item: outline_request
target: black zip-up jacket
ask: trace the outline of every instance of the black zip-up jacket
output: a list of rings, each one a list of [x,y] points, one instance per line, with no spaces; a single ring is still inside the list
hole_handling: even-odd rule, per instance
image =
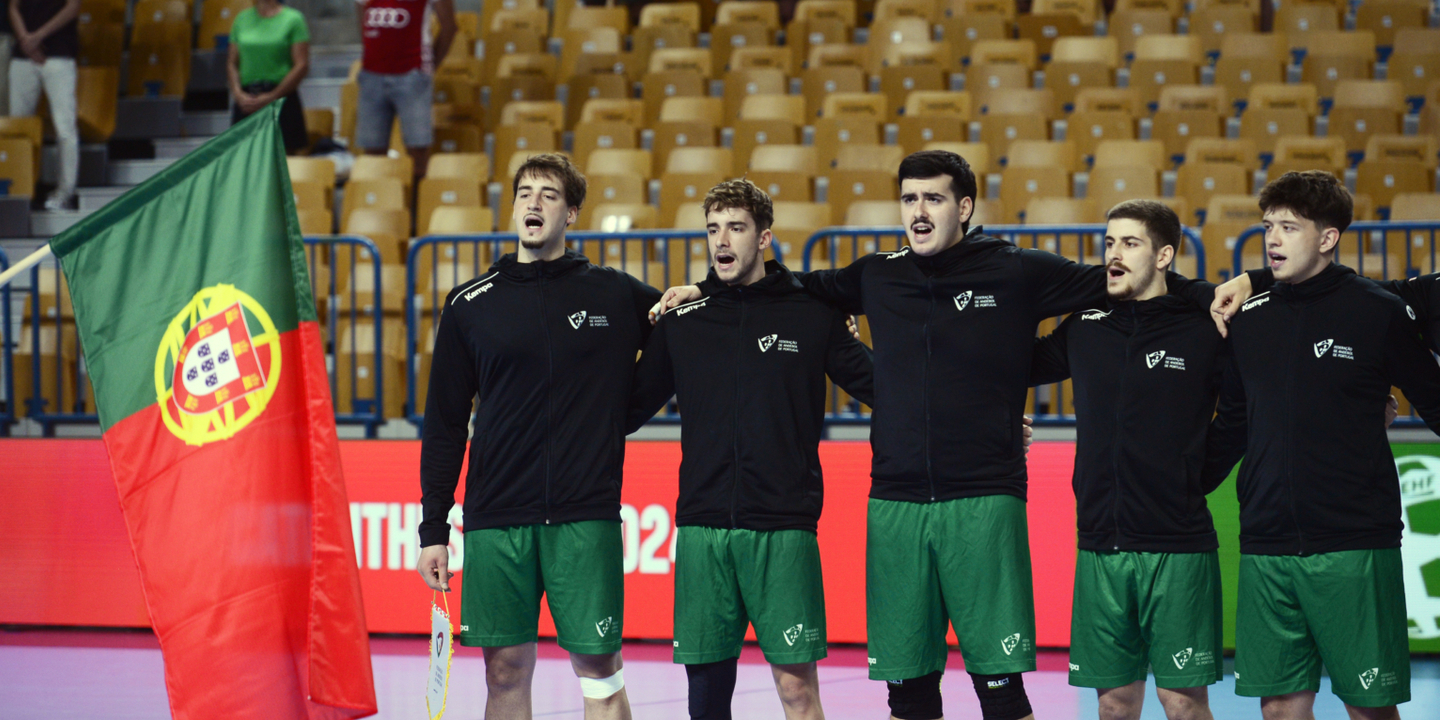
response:
[[[1026,468],[1021,425],[1038,322],[1105,303],[1105,272],[1101,266],[1081,265],[1053,253],[1017,247],[1001,239],[985,236],[977,225],[957,245],[925,258],[908,249],[865,256],[843,269],[800,274],[805,289],[843,312],[868,315],[874,348],[876,400],[871,420],[872,466],[871,498],[915,502],[931,502],[990,495],[1026,496]],[[1171,275],[1169,288],[1206,309],[1213,298],[1213,286]]]
[[[873,401],[873,366],[869,350],[848,333],[844,315],[806,294],[789,270],[770,260],[765,278],[747,286],[725,286],[711,273],[705,284],[708,297],[670,310],[659,321],[636,368],[636,381],[627,427],[632,431],[645,423],[673,395],[677,397],[681,413],[683,457],[680,470],[676,525],[750,529],[764,531],[797,529],[815,532],[824,497],[818,446],[823,429],[827,375],[842,388],[868,405]]]
[[[1383,408],[1392,385],[1400,388],[1432,430],[1440,429],[1440,368],[1421,342],[1410,306],[1344,267],[1331,265],[1314,277],[1299,284],[1278,284],[1244,303],[1231,322],[1232,355],[1239,374],[1228,376],[1208,439],[1204,482],[1220,482],[1243,454],[1237,488],[1241,505],[1241,551],[1248,554],[1305,555],[1351,550],[1400,547],[1402,525],[1398,478],[1385,428]]]
[[[445,301],[436,339],[422,434],[421,473],[423,519],[419,528],[422,546],[448,543],[448,519],[465,452],[473,399],[480,397],[469,454],[464,503],[465,530],[532,524],[619,519],[626,412],[636,356],[651,331],[647,313],[661,294],[622,271],[592,265],[585,257],[569,250],[560,259],[520,264],[514,254],[505,255],[484,275],[452,290]]]
[[[1115,302],[1105,309],[1093,309],[1071,314],[1054,333],[1037,341],[1030,374],[1033,385],[1050,384],[1073,376],[1074,400],[1078,422],[1075,466],[1072,482],[1077,502],[1078,548],[1091,551],[1204,552],[1219,547],[1205,496],[1215,488],[1200,482],[1207,434],[1228,359],[1228,349],[1208,313],[1183,298],[1167,295],[1144,301]]]

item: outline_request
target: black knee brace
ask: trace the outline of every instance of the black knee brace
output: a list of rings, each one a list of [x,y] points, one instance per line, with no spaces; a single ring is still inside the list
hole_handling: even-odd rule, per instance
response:
[[[970,673],[981,707],[983,720],[1019,720],[1033,713],[1024,689],[1021,673],[994,675]]]
[[[921,677],[899,681],[887,681],[888,701],[892,716],[900,720],[936,720],[943,715],[940,681],[944,671],[938,671]]]
[[[731,720],[731,702],[736,682],[738,657],[713,663],[685,665],[688,681],[688,701],[689,713],[692,720]]]

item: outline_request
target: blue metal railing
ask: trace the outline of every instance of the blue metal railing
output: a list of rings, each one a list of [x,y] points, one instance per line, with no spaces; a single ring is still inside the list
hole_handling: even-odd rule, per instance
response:
[[[22,321],[22,326],[29,329],[29,354],[31,378],[31,392],[25,402],[25,415],[40,424],[44,437],[54,437],[58,426],[66,424],[96,424],[98,419],[91,402],[87,402],[87,379],[83,361],[78,352],[78,333],[73,321],[73,313],[62,268],[56,263],[48,266],[37,265],[30,269],[27,295],[29,310]],[[52,363],[53,381],[47,388],[44,379],[47,362]],[[42,287],[42,279],[48,279],[48,283]]]
[[[1358,274],[1377,280],[1399,280],[1437,272],[1436,236],[1440,229],[1440,221],[1362,221],[1351,223],[1337,245],[1337,261],[1355,270]],[[1237,274],[1245,270],[1245,250],[1247,243],[1259,235],[1260,247],[1251,249],[1252,269],[1264,266],[1263,226],[1257,225],[1244,230],[1236,239],[1233,254],[1233,271]],[[1393,427],[1425,427],[1425,423],[1412,411],[1397,418]],[[1416,236],[1424,239],[1417,250]]]
[[[10,294],[11,285],[0,287],[0,374],[3,374],[3,384],[0,384],[0,437],[7,437],[16,417],[16,409],[12,350],[15,342],[12,330]],[[0,249],[0,273],[9,268],[8,256]]]
[[[430,235],[412,240],[407,258],[406,295],[405,299],[407,376],[405,415],[417,428],[423,425],[423,400],[421,385],[428,385],[428,375],[422,364],[429,360],[429,344],[437,327],[438,311],[450,289],[479,276],[504,253],[515,251],[518,235],[510,233],[462,235]],[[705,231],[635,231],[621,232],[567,232],[567,245],[596,264],[621,269],[657,289],[700,282],[710,268]],[[679,421],[671,406],[657,419],[663,422]],[[772,245],[775,260],[783,259],[779,241]]]
[[[1103,259],[1104,224],[1081,225],[988,225],[984,228],[987,235],[1000,238],[1019,246],[1055,252],[1081,263],[1099,264]],[[841,267],[861,256],[874,252],[898,250],[905,242],[904,228],[894,227],[839,227],[822,229],[808,240],[803,252],[803,269],[809,272],[817,262],[824,262],[827,267]],[[1037,425],[1071,425],[1075,415],[1061,412],[1068,392],[1066,382],[1049,386],[1048,394],[1036,389],[1036,414],[1034,420]],[[869,422],[869,416],[855,399],[847,399],[833,383],[827,404],[827,421],[833,424],[861,424]],[[1180,259],[1194,257],[1193,277],[1204,278],[1206,266],[1203,244],[1197,231],[1187,227],[1182,230],[1187,240]],[[1039,412],[1042,393],[1047,395],[1046,412]],[[817,260],[814,250],[820,245],[825,250]]]
[[[325,341],[334,358],[330,370],[331,395],[337,424],[364,425],[367,437],[374,438],[385,421],[385,367],[387,360],[384,328],[387,301],[379,249],[370,239],[355,235],[327,235],[304,237],[312,291],[323,318]],[[361,359],[359,337],[367,322],[372,326],[373,337],[368,367]],[[363,393],[362,386],[368,386],[371,390]],[[368,280],[369,288],[365,289],[363,280]]]

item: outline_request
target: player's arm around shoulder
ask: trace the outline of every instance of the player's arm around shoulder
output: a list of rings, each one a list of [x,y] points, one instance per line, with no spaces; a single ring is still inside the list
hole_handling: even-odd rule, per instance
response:
[[[863,404],[874,406],[874,368],[872,351],[851,332],[848,315],[832,309],[829,313],[830,327],[826,357],[826,375],[848,394],[860,400]]]

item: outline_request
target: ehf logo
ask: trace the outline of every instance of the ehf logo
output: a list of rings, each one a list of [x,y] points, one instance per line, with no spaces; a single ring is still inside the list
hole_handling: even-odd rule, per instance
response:
[[[798,624],[783,631],[783,636],[788,646],[793,646],[800,637],[803,629],[803,624]]]
[[[1176,653],[1172,657],[1172,659],[1178,669],[1183,669],[1193,654],[1193,648],[1188,648]]]
[[[581,312],[574,313],[568,316],[568,320],[574,329],[578,329],[585,321],[587,317],[587,311],[579,311]]]
[[[157,400],[165,426],[188,445],[199,445],[232,437],[261,414],[273,395],[280,376],[281,360],[279,333],[268,314],[254,298],[230,285],[217,285],[198,291],[171,321],[158,348],[155,373]]]
[[[972,298],[972,291],[966,291],[954,297],[954,301],[958,311],[963,311],[969,304]]]
[[[1148,368],[1154,368],[1165,356],[1165,350],[1148,353],[1146,356],[1146,360]]]
[[[1006,654],[1007,656],[1012,654],[1012,653],[1020,643],[1021,637],[1020,633],[1015,633],[1006,637],[1001,640],[1002,649]]]
[[[1333,339],[1328,339],[1314,344],[1314,352],[1316,358],[1321,358],[1330,350],[1333,344]]]
[[[761,351],[766,352],[773,346],[778,337],[778,334],[772,334],[758,338],[758,344]]]
[[[1427,583],[1425,568],[1440,567],[1440,457],[1426,454],[1411,454],[1394,458],[1398,474],[1403,525],[1401,547],[1406,609],[1409,617],[1409,637],[1416,639],[1440,639],[1440,588],[1436,588],[1433,581]]]

